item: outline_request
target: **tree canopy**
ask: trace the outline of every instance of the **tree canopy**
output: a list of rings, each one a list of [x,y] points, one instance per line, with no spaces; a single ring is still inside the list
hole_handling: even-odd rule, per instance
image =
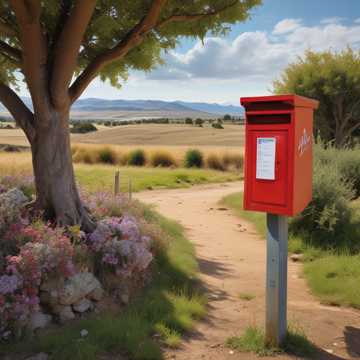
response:
[[[304,56],[288,66],[283,73],[280,79],[274,82],[274,89],[276,93],[294,93],[316,99],[320,101],[320,106],[315,115],[315,134],[320,136],[326,141],[334,141],[337,147],[341,147],[351,142],[352,136],[360,127],[360,52],[348,48],[341,52],[335,52],[331,51],[319,52],[307,51]]]

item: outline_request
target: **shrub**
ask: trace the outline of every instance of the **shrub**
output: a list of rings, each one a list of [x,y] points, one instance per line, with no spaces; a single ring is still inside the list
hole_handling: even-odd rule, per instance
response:
[[[103,147],[105,148],[100,148],[98,151],[99,156],[99,160],[101,163],[110,164],[117,164],[119,161],[119,156],[115,150],[113,148],[109,147]]]
[[[134,166],[144,166],[146,163],[146,156],[144,150],[140,149],[137,149],[129,153],[129,155],[128,164]]]
[[[196,167],[201,168],[203,165],[203,155],[199,150],[195,149],[191,149],[187,151],[185,155],[185,167],[189,168],[192,167]]]
[[[171,153],[164,151],[157,151],[153,153],[151,159],[151,165],[155,167],[168,167],[175,166],[176,164],[176,162],[174,158]]]
[[[302,233],[306,241],[313,245],[328,249],[335,248],[352,248],[351,239],[353,238],[349,233],[353,211],[350,202],[354,195],[351,183],[343,177],[335,163],[336,163],[336,158],[333,163],[325,162],[317,155],[314,160],[313,193],[313,199],[306,209],[298,216],[293,219],[290,225],[290,229],[295,233]]]
[[[224,129],[223,125],[219,122],[215,122],[217,123],[213,123],[212,126],[214,129]]]
[[[200,118],[198,118],[195,120],[195,124],[200,127],[202,127],[204,123],[204,120]]]
[[[207,167],[213,169],[223,171],[225,170],[224,164],[223,163],[217,154],[209,154],[206,160]]]
[[[238,154],[232,153],[233,154],[227,153],[226,152],[223,156],[222,161],[225,169],[226,168],[228,170],[234,169],[238,170],[242,170],[243,168],[244,159],[242,154]]]
[[[76,164],[77,163],[94,164],[99,162],[99,153],[95,149],[89,148],[79,148],[73,155],[73,160]]]
[[[85,122],[87,123],[83,123],[79,122],[77,124],[76,122],[70,130],[71,133],[87,133],[97,131],[97,130],[96,126],[91,123]]]
[[[193,120],[190,118],[186,118],[185,120],[185,124],[192,125],[193,125]]]

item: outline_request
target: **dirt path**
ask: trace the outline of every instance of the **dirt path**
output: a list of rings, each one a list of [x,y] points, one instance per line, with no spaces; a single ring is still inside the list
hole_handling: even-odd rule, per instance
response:
[[[155,204],[162,214],[183,224],[191,241],[195,244],[203,283],[208,290],[209,302],[209,314],[206,320],[198,323],[196,329],[185,341],[181,349],[167,354],[169,358],[180,360],[192,360],[207,359],[211,360],[244,359],[257,358],[250,354],[232,354],[223,345],[227,338],[232,335],[241,334],[245,327],[252,324],[263,326],[264,320],[265,288],[265,241],[258,236],[251,224],[231,214],[231,212],[221,207],[218,203],[223,196],[243,190],[240,182],[221,185],[210,185],[181,190],[162,190],[137,194],[137,198],[147,203]],[[318,356],[322,359],[360,359],[360,311],[321,305],[310,293],[301,274],[301,264],[289,262],[288,288],[289,286],[288,313],[289,323],[299,323],[310,339],[322,350]],[[252,301],[241,300],[239,295],[243,293],[256,296]],[[278,358],[291,358],[284,355]]]

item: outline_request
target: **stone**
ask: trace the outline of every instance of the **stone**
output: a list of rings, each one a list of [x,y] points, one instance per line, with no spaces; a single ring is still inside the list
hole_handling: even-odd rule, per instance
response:
[[[16,188],[13,188],[5,193],[0,195],[0,203],[4,208],[11,209],[17,209],[19,208],[29,200],[27,198],[22,191]]]
[[[127,305],[129,302],[129,295],[127,294],[122,294],[120,297],[120,298],[123,303],[123,304]]]
[[[92,303],[89,299],[85,298],[76,303],[72,306],[74,311],[81,313],[85,312],[91,308],[92,307]]]
[[[30,357],[26,358],[26,360],[47,360],[49,358],[48,354],[41,352],[43,353],[39,353]]]
[[[40,311],[39,311],[32,314],[29,320],[29,328],[32,330],[43,328],[50,324],[52,319],[51,315],[46,314]]]
[[[97,287],[97,288],[93,290],[93,291],[88,294],[88,298],[95,301],[99,301],[103,298],[104,294],[104,292],[102,288],[101,287]]]
[[[80,336],[82,337],[86,337],[89,333],[86,329],[82,329],[80,332]]]
[[[98,288],[102,288],[100,283],[96,277],[92,274],[88,272],[82,272],[84,273],[79,273],[71,277],[65,281],[64,286],[59,292],[59,296],[58,300],[60,304],[65,305],[70,305],[75,303],[79,301]]]
[[[299,262],[303,261],[304,257],[304,254],[292,254],[290,257],[290,259],[294,262]]]
[[[73,320],[75,317],[75,315],[71,308],[71,306],[64,306],[58,308],[58,313],[60,322],[65,322],[71,320]]]

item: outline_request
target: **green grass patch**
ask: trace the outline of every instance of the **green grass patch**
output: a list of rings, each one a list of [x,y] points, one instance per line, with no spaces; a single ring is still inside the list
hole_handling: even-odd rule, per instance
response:
[[[266,235],[266,218],[264,213],[249,211],[245,211],[243,208],[243,193],[234,193],[236,194],[231,194],[227,196],[222,199],[221,203],[230,208],[231,208],[234,213],[240,217],[254,224],[258,233],[265,237]]]
[[[300,234],[294,235],[289,233],[289,253],[304,253],[304,273],[308,283],[313,293],[318,296],[321,302],[328,304],[351,306],[356,308],[360,308],[360,288],[358,285],[360,282],[360,255],[351,253],[345,249],[324,250],[318,247],[313,246],[306,241]],[[223,198],[222,203],[234,211],[235,214],[253,223],[260,234],[265,237],[266,235],[266,217],[264,213],[248,212],[243,210],[243,193],[236,193]],[[360,201],[356,200],[351,205],[354,209],[356,214],[360,214]]]
[[[254,299],[255,299],[255,295],[248,293],[241,293],[240,292],[239,297],[241,300],[250,301]]]
[[[241,176],[238,174],[205,169],[197,169],[195,168],[185,169],[147,168],[141,167],[125,167],[119,168],[120,174],[121,191],[128,192],[128,183],[130,178],[132,183],[132,190],[136,192],[144,190],[160,188],[180,188],[189,187],[196,184],[217,183],[240,180]],[[104,165],[97,165],[75,164],[75,171],[78,182],[89,191],[102,191],[104,190],[113,191],[115,172],[118,168],[114,166]]]
[[[227,340],[227,346],[235,350],[242,352],[252,352],[260,356],[273,356],[284,352],[295,356],[308,358],[312,358],[316,351],[315,347],[307,338],[304,332],[298,328],[289,328],[284,342],[281,348],[273,347],[266,344],[264,332],[256,326],[248,326],[243,335],[232,337]]]
[[[193,328],[195,320],[203,317],[206,313],[206,298],[198,290],[197,272],[198,268],[192,244],[184,237],[183,228],[177,223],[162,217],[146,206],[143,216],[149,221],[157,223],[166,236],[168,245],[163,247],[158,253],[156,258],[153,281],[125,310],[118,314],[110,313],[94,315],[88,318],[74,322],[56,329],[50,330],[38,337],[9,347],[0,347],[0,355],[12,352],[18,353],[41,352],[49,353],[52,359],[60,360],[64,359],[90,360],[96,359],[102,354],[110,354],[123,353],[132,359],[141,360],[158,360],[163,358],[160,346],[178,347],[183,333]],[[80,332],[83,328],[89,331],[88,337],[81,338]]]

